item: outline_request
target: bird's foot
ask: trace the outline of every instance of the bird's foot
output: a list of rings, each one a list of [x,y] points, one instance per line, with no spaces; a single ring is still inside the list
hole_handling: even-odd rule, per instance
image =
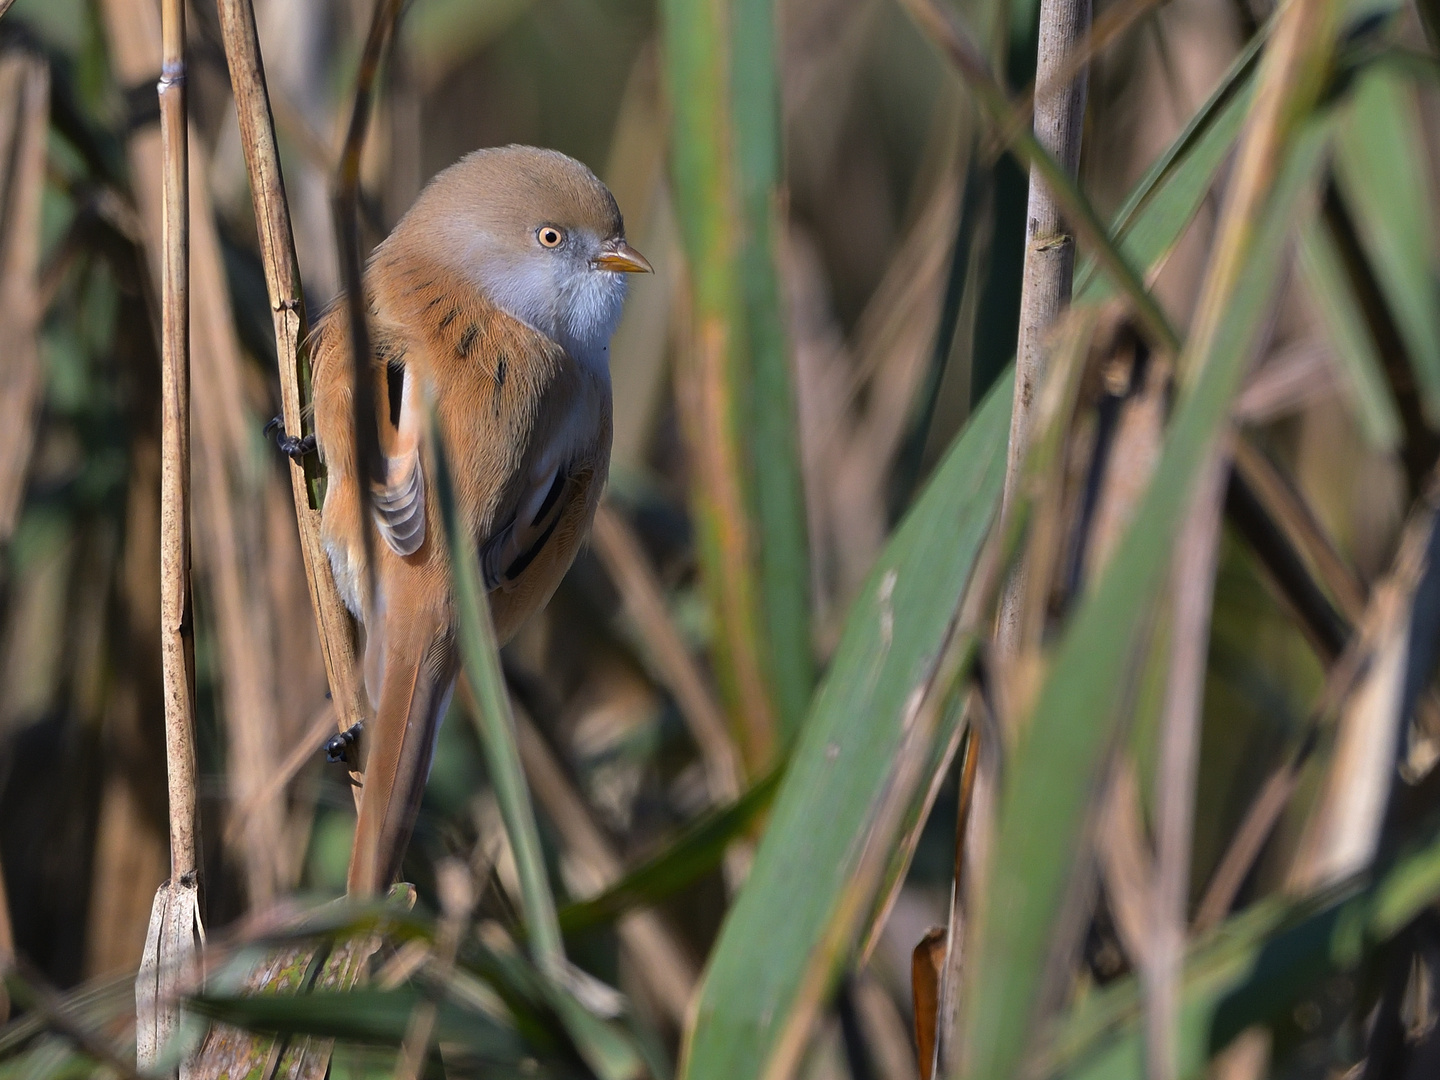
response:
[[[276,416],[264,427],[264,435],[268,437],[274,432],[277,447],[299,465],[303,458],[316,450],[316,437],[312,434],[301,437],[296,437],[285,432],[282,417]]]
[[[355,764],[358,759],[356,751],[363,729],[363,723],[357,723],[344,731],[339,733],[326,742],[324,746],[326,761],[333,764]]]

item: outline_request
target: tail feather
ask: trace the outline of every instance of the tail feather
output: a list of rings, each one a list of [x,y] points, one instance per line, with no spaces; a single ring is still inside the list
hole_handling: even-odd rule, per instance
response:
[[[434,612],[397,612],[392,608],[385,617],[382,671],[375,718],[367,727],[367,761],[347,883],[348,893],[361,896],[383,893],[395,880],[416,819],[433,756],[436,737],[456,679],[456,652],[448,620]]]

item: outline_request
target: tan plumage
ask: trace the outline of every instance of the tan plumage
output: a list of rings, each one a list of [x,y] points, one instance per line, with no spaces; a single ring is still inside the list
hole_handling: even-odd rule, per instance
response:
[[[351,361],[344,305],[336,304],[318,322],[314,339],[315,431],[329,475],[321,526],[340,590],[364,626],[366,681],[375,715],[367,725],[367,766],[348,885],[355,894],[381,891],[394,879],[419,806],[439,723],[457,672],[448,558],[425,440],[425,388],[430,386],[462,522],[479,550],[497,633],[503,643],[554,593],[590,525],[608,469],[612,427],[607,345],[623,296],[620,273],[649,267],[624,241],[623,223],[609,191],[583,166],[556,152],[512,147],[474,153],[436,178],[374,255],[366,272],[378,432],[386,476],[363,506],[354,470]],[[371,571],[362,527],[370,531]]]

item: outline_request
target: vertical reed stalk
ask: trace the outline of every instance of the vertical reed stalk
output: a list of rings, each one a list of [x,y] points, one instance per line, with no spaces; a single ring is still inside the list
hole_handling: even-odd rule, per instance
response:
[[[198,830],[194,734],[193,631],[190,588],[190,436],[189,197],[184,0],[164,0],[162,8],[162,73],[159,86],[164,173],[163,180],[161,570],[162,607],[162,670],[164,682],[172,881],[198,880],[197,847]]]
[[[184,0],[163,0],[161,15],[162,70],[159,84],[162,162],[161,282],[162,302],[162,413],[160,535],[161,641],[172,876],[157,890],[136,987],[136,1056],[142,1069],[154,1070],[179,1026],[181,995],[194,989],[203,934],[200,912],[199,831],[194,731],[193,628],[190,586],[190,453],[189,170],[186,82]]]
[[[1002,509],[1011,503],[1023,465],[1033,414],[1033,404],[1043,377],[1045,337],[1070,301],[1075,257],[1075,233],[1063,218],[1060,203],[1038,168],[1032,165],[1027,213],[1026,244],[1022,276],[1021,307],[1008,462]],[[1078,172],[1087,81],[1083,67],[1066,88],[1056,78],[1087,34],[1091,17],[1091,0],[1040,0],[1036,85],[1053,89],[1035,99],[1034,136],[1040,145],[1072,179]],[[997,637],[1003,652],[1016,649],[1026,576],[1023,563],[1012,577],[1002,604]]]
[[[309,431],[310,367],[303,347],[307,326],[293,233],[251,0],[218,0],[218,11],[240,129],[274,325],[285,431],[303,435]],[[366,710],[358,664],[353,623],[336,590],[320,535],[320,467],[313,454],[302,465],[291,462],[290,473],[307,579],[339,729],[344,730],[363,719]]]

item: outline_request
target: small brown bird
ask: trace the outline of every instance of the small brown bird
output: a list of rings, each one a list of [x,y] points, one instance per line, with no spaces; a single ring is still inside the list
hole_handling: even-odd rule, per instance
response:
[[[458,671],[449,564],[426,439],[427,393],[432,396],[462,524],[474,539],[501,643],[553,594],[589,527],[608,471],[612,428],[608,344],[621,315],[628,273],[651,271],[649,263],[625,239],[622,216],[611,193],[584,165],[556,151],[511,146],[474,152],[435,177],[372,257],[366,271],[378,435],[385,479],[362,498],[355,467],[352,364],[345,304],[337,302],[317,323],[313,347],[316,441],[329,475],[321,527],[339,591],[365,629],[365,679],[374,717],[366,724],[367,767],[349,874],[351,894],[382,892],[394,881],[417,814],[437,735]]]

